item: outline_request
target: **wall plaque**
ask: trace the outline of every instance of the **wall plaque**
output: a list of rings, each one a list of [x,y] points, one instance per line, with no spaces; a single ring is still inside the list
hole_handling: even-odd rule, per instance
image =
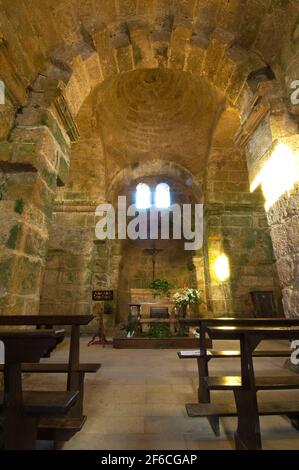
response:
[[[109,301],[113,300],[113,290],[94,290],[92,293],[92,297],[93,301]]]

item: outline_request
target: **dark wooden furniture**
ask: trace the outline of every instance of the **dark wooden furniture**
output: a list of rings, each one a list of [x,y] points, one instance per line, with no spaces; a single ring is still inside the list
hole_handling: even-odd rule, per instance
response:
[[[209,391],[214,390],[228,390],[233,391],[235,399],[235,405],[203,405],[201,410],[196,405],[187,405],[188,416],[208,416],[213,418],[217,416],[234,416],[237,412],[238,420],[238,427],[235,435],[236,449],[241,450],[258,450],[262,448],[259,417],[261,415],[283,414],[298,420],[299,412],[299,401],[291,401],[264,403],[258,404],[257,391],[262,390],[284,390],[299,389],[299,376],[293,375],[288,376],[262,377],[255,377],[253,363],[254,351],[262,340],[293,340],[299,338],[299,326],[238,326],[230,328],[224,327],[208,327],[208,332],[212,339],[231,340],[236,340],[240,341],[241,376],[204,377],[204,380]]]
[[[5,349],[4,380],[4,391],[0,396],[0,404],[3,447],[7,450],[34,450],[37,437],[37,427],[40,416],[49,415],[65,414],[75,402],[78,395],[78,391],[54,392],[22,392],[22,386],[21,363],[23,360],[33,362],[38,362],[42,356],[46,354],[55,347],[57,341],[63,339],[64,335],[64,331],[46,330],[48,331],[26,330],[8,330],[4,331],[0,331],[0,340],[4,343]]]
[[[168,307],[151,307],[150,310],[150,318],[155,319],[169,319],[169,314]]]
[[[259,318],[263,318],[266,316],[273,319],[277,314],[277,309],[275,303],[274,295],[273,291],[253,291],[250,293],[253,306],[254,306],[255,316]]]
[[[130,303],[129,306],[131,315],[135,318],[141,318],[141,304],[139,303]]]
[[[149,324],[149,325],[154,324],[165,324],[174,325],[178,324],[178,323],[177,319],[169,318],[164,318],[166,319],[160,318],[143,318],[139,320],[140,325]]]
[[[232,358],[241,358],[241,351],[225,351],[209,350],[210,345],[209,343],[210,339],[207,331],[210,326],[218,326],[240,326],[249,325],[250,327],[261,326],[299,326],[299,320],[282,318],[262,318],[258,319],[254,318],[203,318],[199,319],[183,319],[179,322],[185,326],[195,326],[199,327],[200,336],[199,341],[200,350],[194,351],[194,355],[184,356],[183,352],[178,353],[180,359],[189,359],[193,358],[197,360],[198,372],[198,403],[203,405],[211,403],[211,394],[205,378],[209,376],[209,362],[211,359]],[[258,350],[253,352],[254,357],[290,357],[290,350],[272,351],[268,351]],[[216,415],[211,415],[209,407],[207,407],[207,417],[216,436],[220,435],[219,417]],[[204,411],[204,406],[202,406],[200,411]]]
[[[88,324],[94,317],[91,315],[50,315],[8,316],[2,315],[0,318],[0,325],[13,326],[36,326],[39,330],[56,326],[71,326],[69,357],[68,363],[60,364],[50,364],[45,362],[38,364],[30,364],[28,360],[24,359],[22,366],[22,372],[39,373],[67,373],[67,391],[74,391],[78,392],[78,397],[75,404],[64,417],[58,416],[54,418],[43,417],[40,421],[38,435],[39,440],[50,440],[54,441],[57,448],[61,447],[62,443],[67,441],[82,429],[87,417],[83,415],[84,384],[85,373],[96,373],[102,365],[98,363],[92,364],[80,364],[80,326]]]

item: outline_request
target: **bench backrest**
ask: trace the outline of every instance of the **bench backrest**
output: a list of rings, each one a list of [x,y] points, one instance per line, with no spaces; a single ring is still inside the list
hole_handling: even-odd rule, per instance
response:
[[[288,319],[284,317],[280,318],[244,318],[223,317],[219,318],[210,318],[188,319],[184,319],[180,321],[182,324],[192,326],[198,326],[200,329],[200,348],[204,351],[207,349],[206,340],[207,327],[219,327],[226,326],[243,327],[247,326],[252,327],[270,327],[268,326],[277,327],[292,327],[299,326],[299,319]]]
[[[64,335],[64,331],[62,330],[57,331],[53,330],[46,330],[42,331],[36,330],[18,330],[16,331],[10,330],[8,331],[0,331],[0,339],[4,344],[4,354],[5,364],[9,363],[38,362],[43,355],[45,354],[57,344],[57,340],[63,339]]]
[[[90,315],[11,315],[0,315],[0,325],[11,326],[36,326],[69,325],[87,325],[93,320],[94,316]]]
[[[231,340],[240,340],[246,336],[247,337],[252,339],[256,339],[260,341],[265,340],[286,340],[299,339],[299,326],[257,326],[250,326],[234,326],[230,328],[226,326],[208,326],[207,331],[209,335],[212,339]]]

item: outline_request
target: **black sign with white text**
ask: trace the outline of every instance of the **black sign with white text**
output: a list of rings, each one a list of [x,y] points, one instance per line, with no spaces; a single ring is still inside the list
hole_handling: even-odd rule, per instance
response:
[[[92,294],[92,297],[93,301],[112,301],[114,296],[113,294],[113,290],[94,290]]]

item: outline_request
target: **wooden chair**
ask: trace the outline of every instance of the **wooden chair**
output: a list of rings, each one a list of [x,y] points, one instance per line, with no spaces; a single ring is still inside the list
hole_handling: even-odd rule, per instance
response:
[[[252,291],[250,294],[252,302],[254,307],[255,315],[258,318],[263,318],[266,316],[272,318],[277,316],[277,309],[275,304],[274,291]]]

